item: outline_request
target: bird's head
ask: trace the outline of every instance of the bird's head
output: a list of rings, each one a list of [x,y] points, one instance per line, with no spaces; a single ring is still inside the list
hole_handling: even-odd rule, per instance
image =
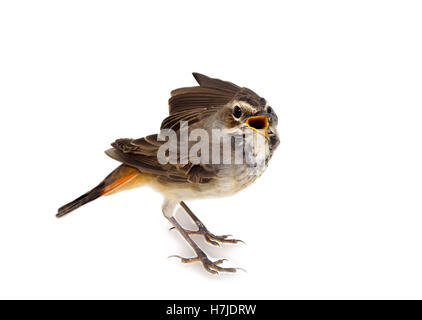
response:
[[[220,112],[226,128],[235,130],[239,129],[245,132],[252,130],[266,137],[269,142],[271,149],[275,149],[279,143],[279,139],[277,130],[278,118],[273,108],[269,105],[265,99],[260,97],[252,91],[244,87]]]

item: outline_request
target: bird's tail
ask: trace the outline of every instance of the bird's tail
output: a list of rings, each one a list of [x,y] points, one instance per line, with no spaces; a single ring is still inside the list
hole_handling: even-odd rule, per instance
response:
[[[56,217],[59,218],[67,214],[83,205],[96,199],[102,196],[117,192],[122,190],[127,189],[141,185],[145,180],[140,172],[136,169],[132,167],[125,165],[121,165],[111,173],[97,186],[91,190],[69,203],[59,208]]]

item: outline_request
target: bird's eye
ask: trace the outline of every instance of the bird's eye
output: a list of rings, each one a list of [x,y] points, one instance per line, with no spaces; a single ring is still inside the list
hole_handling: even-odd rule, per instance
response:
[[[242,111],[240,107],[236,105],[233,110],[233,114],[235,118],[240,118],[242,114]]]
[[[269,105],[267,108],[267,113],[270,114],[271,114],[273,110],[272,109]]]

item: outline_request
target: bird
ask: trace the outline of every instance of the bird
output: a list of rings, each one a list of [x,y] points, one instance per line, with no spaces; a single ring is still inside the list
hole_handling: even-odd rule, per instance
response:
[[[171,96],[168,101],[169,115],[161,122],[160,133],[137,139],[125,138],[115,140],[105,154],[121,163],[104,180],[91,190],[67,204],[59,208],[56,217],[61,218],[76,209],[98,198],[136,187],[149,186],[163,195],[162,213],[172,226],[190,246],[196,255],[189,258],[173,255],[184,263],[201,262],[205,270],[213,274],[237,272],[240,268],[224,267],[220,265],[227,259],[211,260],[194,240],[193,234],[201,236],[210,244],[217,246],[222,243],[235,244],[242,241],[227,235],[218,236],[209,231],[201,221],[184,202],[197,199],[231,196],[244,189],[255,181],[267,168],[270,160],[280,141],[277,129],[278,117],[274,110],[265,99],[246,87],[241,87],[231,82],[209,77],[199,73],[193,73],[197,86],[184,87],[171,91]],[[196,231],[186,229],[177,221],[175,213],[181,207],[197,227]],[[236,155],[241,156],[240,161],[232,160]],[[213,134],[218,132],[218,140]]]

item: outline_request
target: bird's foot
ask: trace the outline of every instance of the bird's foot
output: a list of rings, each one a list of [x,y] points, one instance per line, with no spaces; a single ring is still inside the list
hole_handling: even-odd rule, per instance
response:
[[[211,245],[219,246],[219,242],[222,243],[228,243],[235,244],[239,242],[245,243],[244,241],[236,239],[230,239],[231,235],[227,235],[217,236],[210,232],[208,230],[205,226],[200,220],[189,208],[182,200],[180,204],[182,207],[191,218],[196,225],[197,225],[198,229],[197,231],[185,230],[189,235],[202,235],[208,243],[213,244]]]
[[[204,226],[199,228],[197,231],[193,231],[187,230],[188,235],[202,235],[206,241],[207,242],[215,246],[220,246],[220,243],[227,243],[236,244],[240,242],[245,243],[244,241],[237,239],[229,238],[233,236],[231,235],[223,235],[219,236],[209,232]]]
[[[201,222],[196,222],[197,226],[198,226],[198,230],[194,231],[195,230],[186,230],[185,228],[186,233],[190,235],[201,235],[204,237],[205,241],[215,246],[220,246],[220,243],[227,243],[236,244],[240,242],[245,244],[245,242],[241,240],[237,239],[229,238],[233,236],[231,235],[220,235],[222,236],[215,235],[209,231],[208,230]],[[174,227],[173,226],[170,230],[174,229]]]
[[[196,257],[192,258],[188,258],[182,257],[178,255],[173,255],[168,258],[175,257],[180,259],[182,263],[184,263],[201,262],[205,270],[213,274],[219,274],[219,272],[225,272],[234,273],[238,270],[246,271],[244,269],[240,268],[230,268],[220,267],[219,265],[223,263],[225,261],[227,261],[227,259],[221,259],[216,261],[212,261],[207,257],[205,253],[201,253]]]

